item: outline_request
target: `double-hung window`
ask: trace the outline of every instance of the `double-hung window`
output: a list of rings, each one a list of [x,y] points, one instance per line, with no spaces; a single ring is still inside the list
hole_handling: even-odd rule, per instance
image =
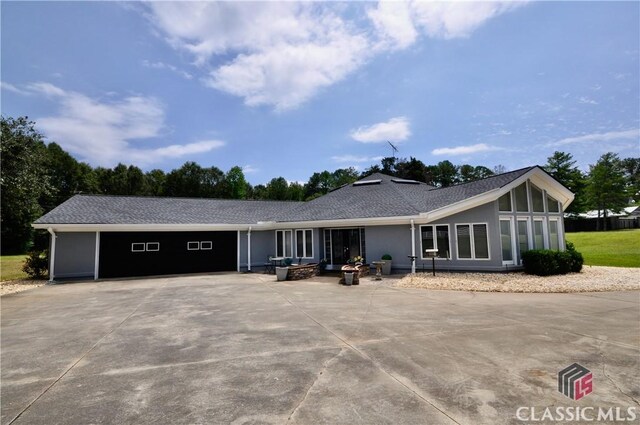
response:
[[[292,247],[292,230],[276,230],[276,257],[293,258]]]
[[[430,249],[438,249],[437,258],[450,258],[449,225],[420,225],[421,233],[421,258],[426,260],[425,250]]]
[[[313,231],[310,229],[299,229],[295,231],[296,239],[296,258],[313,258]]]
[[[488,230],[486,223],[475,223],[471,224],[456,224],[456,230],[458,257],[460,259],[489,259]]]

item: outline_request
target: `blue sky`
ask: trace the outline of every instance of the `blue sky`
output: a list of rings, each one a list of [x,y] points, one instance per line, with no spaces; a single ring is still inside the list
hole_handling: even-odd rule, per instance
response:
[[[279,175],[291,181],[306,181],[313,172],[353,166],[363,169],[391,153],[387,139],[398,145],[400,157],[414,156],[430,165],[446,159],[454,163],[493,166],[500,164],[512,169],[545,162],[555,149],[570,152],[584,169],[607,150],[624,157],[640,155],[640,2],[624,2],[348,3],[223,3],[2,2],[1,107],[3,116],[29,116],[50,141],[56,141],[77,158],[93,165],[112,166],[119,162],[169,170],[189,161],[226,170],[235,165],[242,166],[250,183],[263,183]]]

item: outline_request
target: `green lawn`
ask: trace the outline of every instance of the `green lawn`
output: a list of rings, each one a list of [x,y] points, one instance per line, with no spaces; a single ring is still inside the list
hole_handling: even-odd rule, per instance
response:
[[[27,279],[28,277],[22,270],[23,263],[27,255],[13,255],[11,256],[0,256],[0,281],[22,279]]]
[[[577,251],[582,253],[585,261],[584,265],[593,265],[623,267],[640,267],[640,229],[630,229],[630,230],[566,233],[566,239],[574,244]]]

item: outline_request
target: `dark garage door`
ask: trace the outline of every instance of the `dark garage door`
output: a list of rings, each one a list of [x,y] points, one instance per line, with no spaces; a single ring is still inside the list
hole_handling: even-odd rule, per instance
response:
[[[101,232],[100,237],[100,250],[99,277],[103,278],[194,273],[237,270],[237,232],[233,231],[223,232]]]

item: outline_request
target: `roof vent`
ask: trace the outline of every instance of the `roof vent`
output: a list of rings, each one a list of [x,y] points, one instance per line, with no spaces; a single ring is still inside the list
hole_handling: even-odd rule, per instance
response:
[[[376,179],[378,180],[366,180],[358,181],[353,183],[353,186],[360,186],[369,185],[380,184],[382,180],[380,179]]]
[[[403,184],[412,184],[419,185],[420,183],[419,181],[406,179],[391,179],[394,183]]]

